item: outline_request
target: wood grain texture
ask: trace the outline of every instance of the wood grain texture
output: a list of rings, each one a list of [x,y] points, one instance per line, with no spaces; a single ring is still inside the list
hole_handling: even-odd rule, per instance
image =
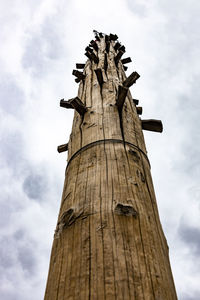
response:
[[[115,64],[115,58],[118,52],[115,38],[105,42],[105,38],[100,35],[96,41],[97,47],[93,51],[98,60],[87,60],[83,72],[85,79],[79,85],[78,96],[88,110],[81,116],[75,110],[71,136],[68,143],[68,162],[60,210],[54,237],[45,296],[44,300],[93,299],[100,299],[173,300],[177,299],[170,266],[167,243],[160,222],[152,180],[142,130],[141,122],[129,90],[126,96],[120,112],[117,106],[118,88],[126,79],[122,63]],[[95,73],[95,69],[101,69],[103,81],[100,85]],[[107,60],[107,65],[105,69],[105,52]]]

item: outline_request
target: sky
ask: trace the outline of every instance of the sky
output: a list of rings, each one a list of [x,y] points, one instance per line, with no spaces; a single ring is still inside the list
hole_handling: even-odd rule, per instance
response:
[[[142,119],[161,119],[164,127],[163,134],[145,132],[146,145],[152,168],[152,173],[162,225],[169,245],[171,265],[179,300],[200,300],[200,187],[199,183],[200,173],[200,123],[199,119],[200,111],[199,98],[200,58],[200,4],[199,0],[84,0],[8,0],[0,0],[0,178],[0,299],[9,300],[38,300],[43,299],[48,271],[50,252],[60,204],[67,156],[66,152],[57,154],[57,146],[68,141],[73,119],[73,112],[59,107],[60,98],[68,99],[77,95],[77,86],[72,75],[76,62],[85,63],[84,49],[93,37],[93,29],[107,33],[116,33],[119,37],[120,42],[126,46],[126,57],[130,56],[133,62],[129,64],[127,74],[137,70],[141,77],[131,89],[132,97],[139,99],[143,109]]]

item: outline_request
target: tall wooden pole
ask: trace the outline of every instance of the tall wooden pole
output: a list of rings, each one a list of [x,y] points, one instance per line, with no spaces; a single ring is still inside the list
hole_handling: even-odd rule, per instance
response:
[[[45,296],[45,300],[90,299],[138,299],[173,300],[177,298],[170,266],[168,254],[168,246],[160,222],[150,170],[150,164],[147,156],[142,129],[162,132],[162,122],[155,120],[141,120],[138,115],[142,113],[142,108],[137,106],[138,100],[132,98],[129,88],[139,77],[138,73],[134,72],[127,78],[124,71],[124,64],[131,61],[130,58],[121,59],[126,49],[117,40],[117,36],[112,34],[106,35],[96,32],[96,40],[90,42],[90,47],[86,47],[87,64],[77,64],[78,69],[84,68],[83,72],[74,69],[73,73],[76,77],[76,82],[80,82],[78,96],[68,101],[61,100],[62,107],[75,109],[72,131],[68,144],[58,147],[59,153],[68,149],[68,161],[61,205],[54,237],[48,278]]]

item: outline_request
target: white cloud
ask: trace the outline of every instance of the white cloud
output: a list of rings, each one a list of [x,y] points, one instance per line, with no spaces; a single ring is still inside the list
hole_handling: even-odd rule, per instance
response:
[[[6,217],[1,219],[2,223],[1,232],[2,238],[10,237],[11,241],[4,245],[10,252],[14,247],[15,238],[18,232],[25,232],[23,242],[18,243],[16,251],[11,254],[12,269],[17,275],[17,281],[13,280],[12,273],[7,273],[0,279],[2,284],[1,295],[4,299],[27,299],[28,295],[34,295],[33,299],[41,299],[45,288],[51,242],[61,196],[66,160],[66,154],[57,155],[56,149],[57,145],[67,142],[71,129],[73,113],[58,107],[60,98],[71,98],[77,94],[77,87],[71,74],[76,62],[85,62],[84,50],[89,41],[93,38],[92,29],[108,33],[112,32],[117,34],[127,50],[127,55],[132,57],[133,62],[129,67],[128,74],[133,70],[137,70],[142,77],[132,89],[133,96],[139,99],[144,109],[143,118],[162,118],[164,125],[164,132],[160,135],[149,133],[145,134],[161,218],[170,247],[172,266],[179,299],[197,299],[200,294],[198,286],[199,276],[198,270],[193,274],[194,257],[189,254],[191,245],[180,236],[181,228],[199,228],[199,211],[200,207],[199,184],[199,94],[198,89],[199,67],[199,13],[200,5],[197,0],[187,1],[121,1],[63,1],[48,0],[38,1],[17,1],[1,2],[2,17],[0,22],[1,26],[0,79],[1,107],[0,111],[1,121],[1,186],[4,196],[0,203]],[[41,201],[36,201],[23,191],[23,184],[31,173],[34,179],[37,174],[42,174],[48,191],[41,192]],[[36,268],[29,279],[20,263],[20,251],[29,251],[32,247],[36,247],[35,262]],[[19,294],[14,294],[17,285]],[[29,265],[29,261],[24,261],[24,265]],[[190,290],[187,289],[190,281]]]

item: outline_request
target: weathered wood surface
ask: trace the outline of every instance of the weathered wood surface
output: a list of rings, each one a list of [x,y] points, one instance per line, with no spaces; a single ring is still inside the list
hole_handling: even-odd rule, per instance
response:
[[[169,260],[167,243],[161,227],[150,171],[142,130],[141,121],[138,116],[135,104],[129,90],[121,107],[121,114],[117,106],[118,88],[126,79],[122,64],[119,60],[118,68],[115,63],[115,57],[117,53],[114,48],[116,43],[111,37],[110,42],[109,53],[106,53],[106,43],[102,34],[97,39],[98,51],[93,53],[99,58],[97,64],[92,60],[87,61],[84,70],[85,80],[80,82],[78,96],[87,109],[82,117],[75,110],[71,136],[68,145],[68,162],[60,210],[52,249],[49,273],[45,296],[45,300],[91,299],[146,300],[177,300]],[[103,83],[100,87],[95,71],[99,67],[102,71]],[[105,71],[105,52],[107,59],[107,66]]]

